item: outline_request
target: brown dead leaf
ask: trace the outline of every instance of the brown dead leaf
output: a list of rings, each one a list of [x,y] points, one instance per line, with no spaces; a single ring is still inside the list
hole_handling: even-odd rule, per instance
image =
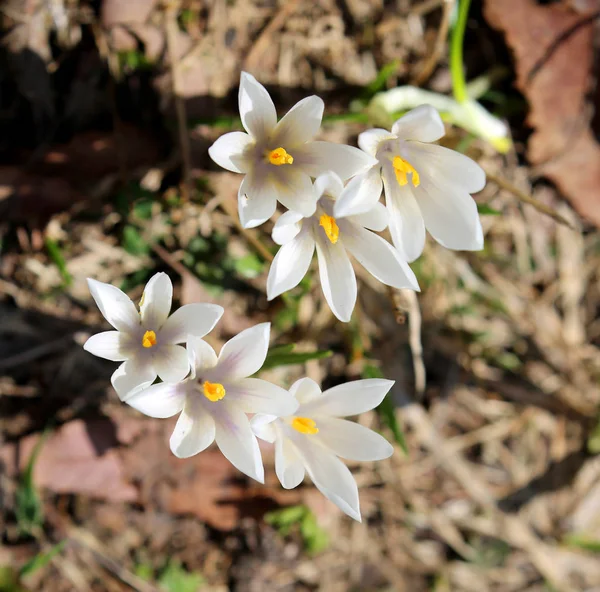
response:
[[[73,493],[115,501],[134,501],[137,497],[136,487],[126,481],[121,460],[115,448],[117,442],[112,422],[104,419],[86,421],[75,420],[64,425],[49,437],[43,446],[34,468],[34,481],[37,486],[45,488],[57,493]],[[9,476],[14,476],[24,469],[40,436],[35,434],[26,437],[17,443],[9,443],[0,448],[0,459],[3,463]]]
[[[527,121],[534,131],[529,141],[528,156],[532,164],[539,165],[540,172],[553,181],[581,214],[600,227],[600,147],[589,126],[592,108],[585,103],[592,81],[591,71],[594,58],[593,42],[594,26],[600,10],[600,0],[589,0],[570,6],[566,3],[539,4],[534,0],[486,0],[484,14],[490,25],[501,31],[514,54],[518,88],[523,92],[531,105]]]
[[[144,23],[148,18],[158,3],[158,0],[105,0],[102,2],[101,15],[101,21],[104,26],[108,27],[119,24],[135,24]]]

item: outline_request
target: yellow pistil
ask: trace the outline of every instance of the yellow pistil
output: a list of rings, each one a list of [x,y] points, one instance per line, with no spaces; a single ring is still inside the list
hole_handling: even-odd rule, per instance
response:
[[[319,226],[323,227],[324,231],[331,243],[335,244],[338,241],[340,232],[337,224],[335,218],[326,214],[322,214],[320,218]]]
[[[267,153],[267,158],[270,163],[277,166],[288,164],[290,165],[293,164],[294,159],[283,147],[279,147]]]
[[[292,422],[292,427],[299,432],[303,434],[312,435],[316,434],[320,431],[316,426],[316,422],[310,418],[302,417],[295,417]]]
[[[150,348],[156,345],[157,344],[156,333],[150,330],[145,332],[142,338],[142,346],[145,348]]]
[[[407,185],[408,181],[407,174],[412,173],[412,185],[417,188],[420,184],[420,178],[418,173],[411,164],[398,156],[395,156],[392,162],[398,184],[401,186]]]
[[[216,402],[224,398],[226,394],[226,391],[223,385],[219,383],[212,383],[206,380],[203,384],[203,392],[205,397],[212,402]]]

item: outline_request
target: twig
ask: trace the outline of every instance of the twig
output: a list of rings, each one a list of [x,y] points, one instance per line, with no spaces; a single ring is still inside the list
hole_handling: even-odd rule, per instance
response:
[[[31,362],[39,358],[64,348],[72,341],[72,334],[65,337],[45,343],[43,343],[24,352],[19,353],[0,361],[0,370],[4,371],[10,368]]]
[[[272,35],[285,24],[286,19],[292,14],[300,0],[291,0],[284,3],[278,12],[265,28],[251,49],[244,62],[244,67],[248,70],[253,70],[257,66],[266,50],[268,49]]]
[[[577,231],[577,229],[566,219],[552,208],[535,199],[508,180],[493,173],[488,169],[484,167],[485,172],[488,179],[507,191],[513,194],[516,198],[525,203],[532,206],[540,212],[550,217],[559,223],[573,230]]]
[[[411,84],[418,86],[422,85],[430,76],[439,62],[446,44],[450,22],[451,15],[455,4],[455,0],[443,0],[443,10],[441,20],[436,39],[432,52],[422,68],[412,80]]]
[[[273,254],[262,243],[251,230],[244,228],[239,220],[239,215],[235,208],[232,204],[230,199],[225,198],[221,201],[220,206],[223,210],[232,220],[239,231],[265,260],[271,262],[274,258]]]
[[[173,92],[177,121],[183,169],[182,192],[182,196],[185,201],[189,200],[191,192],[191,158],[189,140],[187,129],[187,119],[185,105],[181,92],[180,64],[178,62],[176,45],[177,31],[178,26],[177,21],[177,14],[180,4],[178,0],[172,0],[166,4],[164,12],[164,21],[168,53],[171,67]]]

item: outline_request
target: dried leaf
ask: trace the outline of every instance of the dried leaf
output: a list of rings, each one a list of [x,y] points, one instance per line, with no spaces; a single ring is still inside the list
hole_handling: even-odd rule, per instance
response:
[[[484,14],[490,25],[502,31],[514,55],[518,87],[528,99],[531,108],[526,122],[535,130],[529,141],[528,158],[547,177],[552,180],[582,215],[594,223],[600,226],[600,148],[589,125],[589,109],[585,104],[592,80],[591,71],[594,58],[593,42],[594,26],[600,7],[599,0],[585,2],[576,9],[564,3],[539,4],[534,0],[486,0]]]

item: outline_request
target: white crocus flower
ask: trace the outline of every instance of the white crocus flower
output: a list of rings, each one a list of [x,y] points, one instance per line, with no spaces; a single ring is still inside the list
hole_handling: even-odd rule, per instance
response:
[[[103,332],[90,337],[84,345],[84,349],[97,356],[113,361],[124,361],[114,373],[110,381],[122,400],[134,390],[148,386],[158,377],[165,382],[179,382],[189,373],[190,367],[186,350],[178,343],[185,343],[189,335],[203,337],[212,330],[223,314],[223,308],[217,305],[196,303],[183,306],[170,315],[173,287],[170,279],[166,273],[157,273],[150,279],[145,287],[138,311],[131,299],[117,287],[88,278],[88,284],[91,294],[104,317],[117,330]]]
[[[345,180],[364,171],[376,162],[373,158],[353,147],[321,141],[312,141],[320,129],[324,106],[322,99],[316,96],[310,96],[300,101],[278,122],[274,104],[266,89],[250,74],[242,72],[239,90],[239,107],[242,123],[247,133],[233,132],[223,135],[209,149],[209,154],[214,161],[225,169],[245,175],[238,192],[238,203],[240,219],[245,228],[255,227],[263,223],[274,214],[277,200],[287,208],[309,216],[314,210],[311,188],[311,177],[315,177],[327,170],[332,170]]]
[[[350,471],[340,458],[356,461],[372,461],[385,459],[392,455],[393,447],[379,434],[361,425],[341,418],[355,415],[371,410],[379,405],[395,382],[389,380],[377,379],[359,380],[334,387],[322,393],[318,385],[310,378],[299,379],[289,390],[300,403],[293,415],[278,418],[271,415],[257,415],[252,420],[252,428],[259,438],[275,444],[275,469],[282,486],[287,489],[295,488],[302,482],[306,471],[317,488],[343,511],[356,520],[361,520],[357,485]]]
[[[431,143],[441,138],[445,132],[443,123],[437,111],[429,105],[423,105],[412,110],[395,122],[390,132],[383,129],[372,129],[360,134],[358,141],[360,147],[368,154],[377,158],[378,164],[360,176],[354,186],[355,190],[345,194],[344,199],[337,202],[335,212],[337,216],[356,214],[367,210],[379,200],[383,187],[390,216],[389,226],[394,244],[408,261],[413,261],[422,253],[425,242],[425,228],[442,246],[457,250],[479,250],[483,248],[483,234],[476,204],[470,194],[481,190],[485,185],[485,173],[474,161],[455,151]]]
[[[246,413],[267,413],[277,415],[286,415],[294,412],[297,402],[287,391],[264,380],[249,377],[262,367],[268,350],[270,329],[270,323],[264,323],[243,331],[224,345],[218,357],[212,348],[201,339],[190,337],[187,346],[193,368],[192,376],[177,384],[164,383],[153,385],[130,396],[126,402],[146,415],[157,418],[167,418],[181,412],[170,441],[171,450],[178,458],[187,458],[204,450],[215,441],[222,453],[237,469],[260,482],[264,482],[264,471],[260,451]]]
[[[335,316],[343,322],[349,321],[356,301],[357,285],[355,274],[348,253],[354,256],[373,276],[384,284],[399,288],[419,289],[416,277],[408,265],[391,245],[371,230],[382,231],[387,225],[387,212],[381,203],[372,203],[369,209],[358,215],[338,218],[334,213],[335,200],[342,200],[346,192],[355,190],[356,179],[351,180],[345,189],[340,178],[329,171],[319,176],[313,185],[317,204],[315,212],[307,218],[296,212],[288,211],[277,220],[273,232],[273,240],[282,246],[276,255],[270,269],[267,284],[267,294],[269,300],[296,286],[307,272],[316,247],[321,284],[326,299]]]

